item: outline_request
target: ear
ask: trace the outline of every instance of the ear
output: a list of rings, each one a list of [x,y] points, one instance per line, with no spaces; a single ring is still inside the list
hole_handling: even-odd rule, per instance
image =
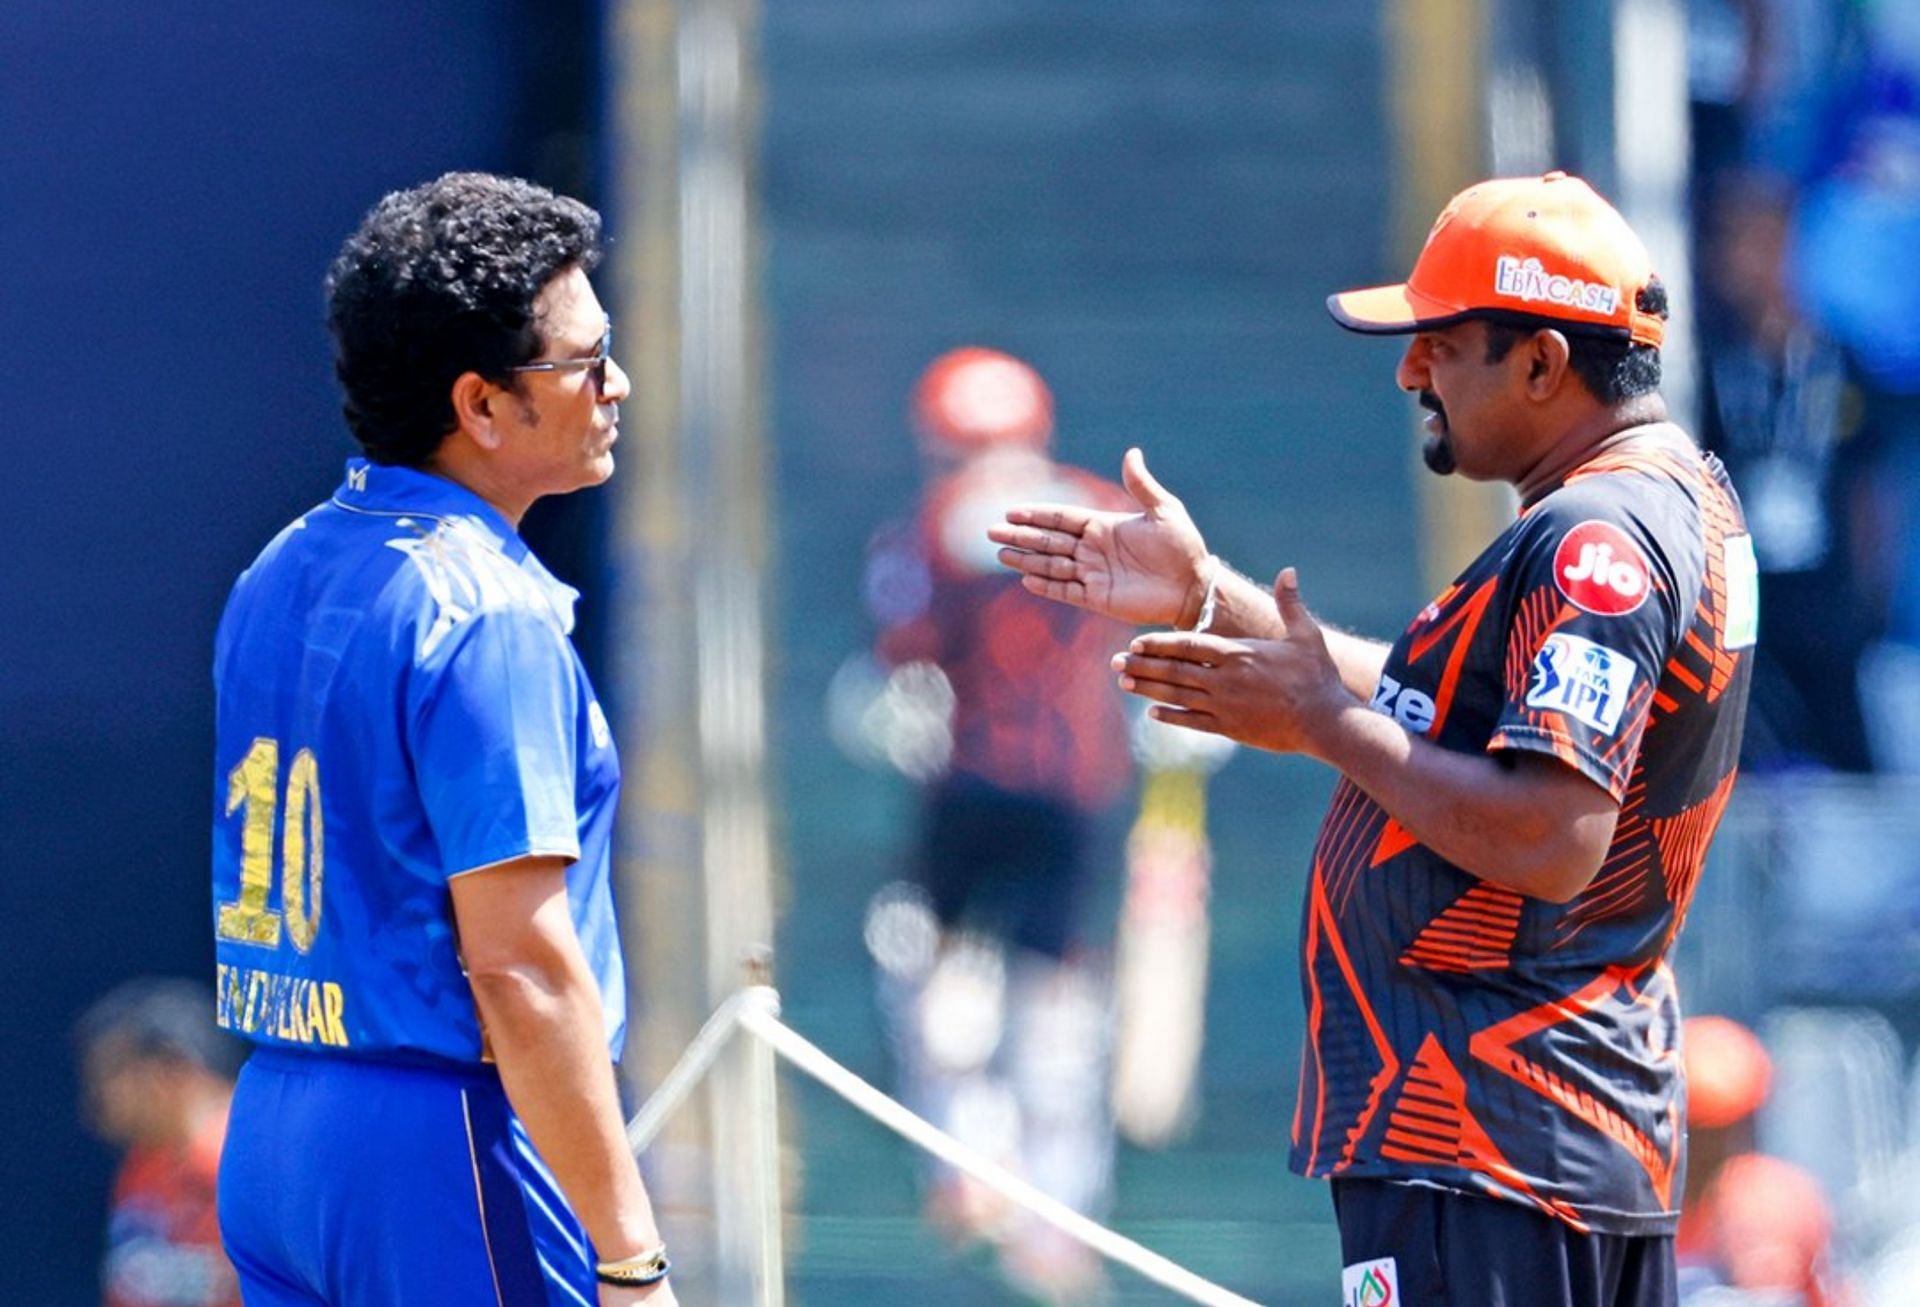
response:
[[[458,376],[451,387],[450,396],[458,431],[465,434],[483,449],[491,451],[499,447],[503,438],[496,428],[493,409],[500,399],[500,387],[470,370]]]
[[[1544,329],[1534,333],[1528,344],[1526,385],[1530,398],[1543,401],[1554,397],[1569,374],[1570,344],[1564,333],[1553,329]]]

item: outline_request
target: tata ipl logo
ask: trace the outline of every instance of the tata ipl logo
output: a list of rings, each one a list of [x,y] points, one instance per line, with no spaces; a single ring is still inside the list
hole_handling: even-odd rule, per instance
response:
[[[1395,1259],[1389,1257],[1345,1267],[1343,1271],[1343,1288],[1342,1307],[1395,1307],[1399,1300],[1397,1292],[1397,1269]]]
[[[1549,635],[1533,659],[1533,677],[1526,700],[1528,707],[1569,715],[1608,736],[1617,729],[1638,670],[1634,661],[1620,652],[1564,631]]]

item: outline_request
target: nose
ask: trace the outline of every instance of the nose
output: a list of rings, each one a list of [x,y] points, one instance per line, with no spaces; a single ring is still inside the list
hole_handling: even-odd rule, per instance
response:
[[[1431,376],[1428,364],[1428,352],[1423,336],[1416,335],[1410,339],[1396,370],[1396,383],[1405,391],[1417,391],[1430,388]]]
[[[606,362],[605,379],[600,396],[603,402],[618,403],[626,399],[631,393],[631,381],[628,375],[613,358],[609,357]]]

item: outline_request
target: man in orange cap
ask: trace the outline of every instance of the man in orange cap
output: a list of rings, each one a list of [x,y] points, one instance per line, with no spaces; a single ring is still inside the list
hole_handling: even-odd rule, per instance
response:
[[[1446,206],[1406,283],[1332,296],[1329,310],[1348,329],[1410,337],[1396,379],[1429,410],[1425,456],[1433,470],[1514,485],[1520,516],[1389,645],[1321,627],[1305,607],[1291,567],[1267,591],[1212,556],[1184,507],[1130,450],[1122,471],[1139,512],[1103,513],[1055,505],[1022,506],[989,532],[1032,592],[1138,623],[1180,628],[1139,638],[1115,662],[1123,687],[1152,701],[1154,716],[1277,751],[1311,754],[1341,772],[1313,859],[1301,939],[1307,1037],[1293,1130],[1295,1170],[1332,1181],[1348,1304],[1533,1302],[1613,1307],[1671,1303],[1683,1144],[1677,999],[1666,959],[1732,785],[1757,619],[1752,545],[1724,471],[1669,420],[1658,391],[1666,300],[1645,249],[1622,218],[1582,180],[1559,174],[1476,184]]]

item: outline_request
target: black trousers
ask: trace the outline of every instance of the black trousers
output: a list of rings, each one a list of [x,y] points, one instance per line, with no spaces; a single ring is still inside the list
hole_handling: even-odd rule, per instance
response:
[[[1345,1268],[1342,1307],[1673,1307],[1677,1300],[1673,1237],[1583,1234],[1546,1213],[1511,1202],[1388,1180],[1334,1180],[1331,1185]]]
[[[965,921],[1023,948],[1055,959],[1064,958],[1079,941],[1096,835],[1094,818],[1055,798],[1008,792],[966,775],[945,780],[928,794],[919,853],[918,879],[930,895],[937,918],[945,929]]]

